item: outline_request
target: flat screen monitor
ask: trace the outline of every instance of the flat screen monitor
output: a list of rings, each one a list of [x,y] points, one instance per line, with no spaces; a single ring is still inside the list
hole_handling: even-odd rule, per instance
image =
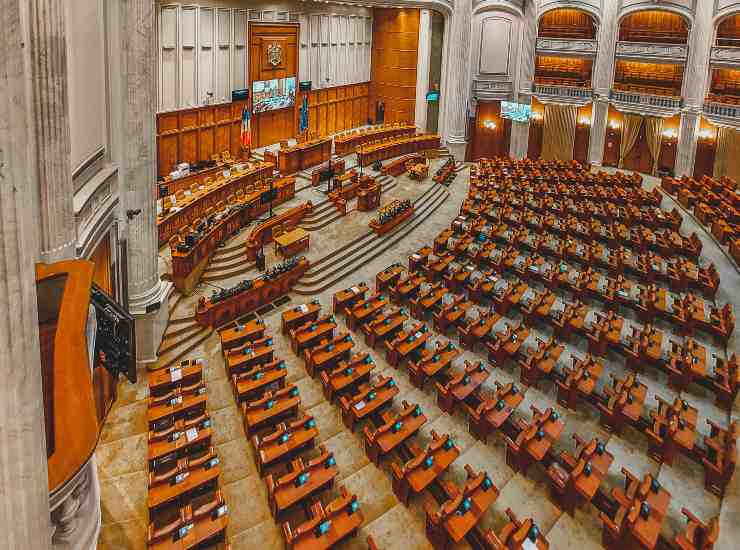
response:
[[[289,78],[276,79],[261,81],[254,81],[252,91],[253,107],[252,105],[253,113],[257,113],[288,108],[295,105],[296,89],[296,81],[295,77],[287,77]]]
[[[426,100],[429,102],[437,102],[439,99],[440,94],[439,91],[433,90],[427,92],[426,96]]]
[[[502,101],[501,104],[501,117],[507,119],[519,122],[527,122],[531,118],[532,112],[531,105]]]

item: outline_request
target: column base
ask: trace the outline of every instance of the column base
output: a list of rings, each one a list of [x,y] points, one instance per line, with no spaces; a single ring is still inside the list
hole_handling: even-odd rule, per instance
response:
[[[465,144],[468,142],[467,141],[464,136],[453,136],[451,135],[446,137],[445,143],[448,144]]]
[[[96,550],[101,524],[100,489],[96,462],[94,454],[76,476],[63,487],[50,496],[51,520],[53,532],[52,542],[54,550]]]
[[[137,363],[141,365],[156,362],[158,358],[157,352],[169,320],[169,297],[174,288],[171,282],[160,280],[158,285],[145,295],[147,300],[141,300],[142,296],[137,296],[138,300],[131,300],[130,311],[135,318]]]

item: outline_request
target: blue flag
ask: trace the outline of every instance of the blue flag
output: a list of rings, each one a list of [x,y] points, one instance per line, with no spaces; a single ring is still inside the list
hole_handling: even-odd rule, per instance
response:
[[[308,103],[307,94],[304,94],[300,114],[299,129],[299,133],[303,133],[307,130],[309,125],[308,112]]]

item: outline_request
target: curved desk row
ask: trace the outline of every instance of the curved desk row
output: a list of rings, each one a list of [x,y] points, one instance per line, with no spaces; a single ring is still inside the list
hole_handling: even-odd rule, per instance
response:
[[[377,144],[370,146],[361,147],[357,151],[359,165],[363,166],[368,166],[375,162],[428,149],[438,148],[440,145],[440,136],[435,134],[424,134],[390,140],[386,143]]]
[[[369,128],[365,130],[358,131],[340,136],[334,137],[335,155],[342,156],[355,152],[356,148],[378,139],[383,140],[403,135],[414,134],[417,128],[413,125],[382,125]]]
[[[262,246],[269,243],[273,240],[273,230],[279,225],[286,223],[293,225],[297,225],[304,217],[312,212],[313,205],[309,200],[308,202],[288,210],[256,226],[251,232],[246,241],[246,253],[249,260],[255,261]]]
[[[219,202],[226,202],[229,196],[233,194],[238,190],[243,190],[247,186],[272,176],[274,165],[267,163],[255,163],[253,167],[241,172],[234,173],[230,178],[217,180],[212,186],[205,189],[193,196],[186,198],[184,202],[165,215],[159,216],[157,220],[160,246],[166,243],[172,235],[176,233],[183,227],[190,224],[196,219],[203,216],[208,208],[216,207]],[[285,189],[282,198],[280,195],[274,203],[281,202],[292,197],[294,193],[294,181],[289,189]]]

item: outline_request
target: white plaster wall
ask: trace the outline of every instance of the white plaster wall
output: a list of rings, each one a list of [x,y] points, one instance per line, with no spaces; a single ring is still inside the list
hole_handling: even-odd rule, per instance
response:
[[[64,2],[67,44],[68,94],[71,147],[71,168],[74,172],[91,157],[106,145],[106,101],[107,93],[106,86],[103,36],[104,37],[103,0],[75,0]]]

